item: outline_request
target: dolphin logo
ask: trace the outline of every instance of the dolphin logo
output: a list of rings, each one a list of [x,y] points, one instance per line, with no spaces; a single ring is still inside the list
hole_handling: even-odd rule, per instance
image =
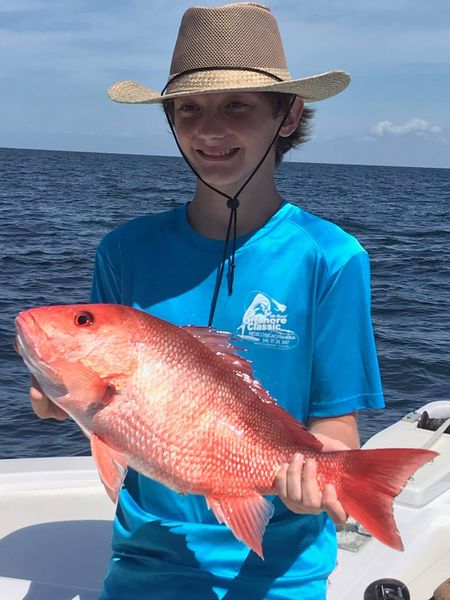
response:
[[[287,306],[267,296],[260,292],[258,292],[245,312],[242,320],[242,324],[237,328],[242,336],[246,335],[250,326],[267,321],[273,316],[285,314],[287,310]]]

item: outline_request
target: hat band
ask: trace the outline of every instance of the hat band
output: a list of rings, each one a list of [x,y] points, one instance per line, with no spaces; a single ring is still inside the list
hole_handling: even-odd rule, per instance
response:
[[[289,73],[286,69],[277,69],[276,73],[260,69],[249,67],[227,66],[215,66],[213,67],[202,67],[184,71],[171,76],[161,92],[161,96],[177,93],[205,93],[223,88],[236,89],[268,84],[267,78],[279,82],[292,80]]]

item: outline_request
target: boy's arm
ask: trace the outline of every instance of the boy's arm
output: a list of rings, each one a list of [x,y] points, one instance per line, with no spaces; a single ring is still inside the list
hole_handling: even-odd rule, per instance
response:
[[[359,434],[357,424],[357,411],[344,415],[335,417],[315,418],[310,418],[307,424],[309,431],[318,437],[323,442],[321,435],[342,442],[348,448],[355,449],[359,449],[360,445]],[[325,443],[325,451],[327,444]]]
[[[302,454],[296,454],[290,462],[281,466],[275,480],[275,488],[280,498],[289,509],[298,514],[318,514],[326,511],[336,524],[343,524],[347,518],[347,514],[338,499],[333,485],[327,484],[322,492],[319,488],[317,478],[317,466],[315,460],[308,458],[305,462]],[[323,451],[333,451],[353,449],[359,449],[359,436],[357,426],[357,413],[353,412],[339,417],[311,418],[308,422],[308,428],[324,445]]]

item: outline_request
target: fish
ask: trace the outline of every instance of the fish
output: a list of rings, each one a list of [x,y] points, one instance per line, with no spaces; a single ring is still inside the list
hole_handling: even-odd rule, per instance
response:
[[[274,482],[278,469],[298,452],[316,460],[318,485],[322,491],[328,482],[335,486],[337,497],[346,511],[384,544],[402,551],[403,545],[393,516],[393,500],[416,470],[438,455],[435,451],[409,448],[368,449],[324,452],[322,443],[276,401],[255,377],[251,363],[242,354],[229,333],[198,326],[177,326],[132,307],[112,304],[79,304],[37,307],[20,312],[15,320],[16,336],[15,347],[47,396],[71,416],[90,439],[92,455],[103,483],[112,501],[117,500],[128,466],[182,494],[202,494],[217,520],[230,528],[234,535],[263,559],[262,537],[275,508],[267,496],[276,494]]]

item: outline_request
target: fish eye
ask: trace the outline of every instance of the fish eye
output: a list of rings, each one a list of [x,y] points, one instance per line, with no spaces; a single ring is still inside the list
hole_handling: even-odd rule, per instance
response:
[[[80,312],[79,312],[75,315],[74,320],[75,324],[82,327],[91,326],[94,322],[94,318],[93,314],[88,311],[82,311]]]

